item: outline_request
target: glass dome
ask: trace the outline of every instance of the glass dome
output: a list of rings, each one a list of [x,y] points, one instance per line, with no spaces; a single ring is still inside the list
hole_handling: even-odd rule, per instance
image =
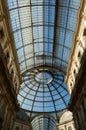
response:
[[[23,84],[21,86],[20,91],[18,97],[19,102],[21,107],[24,109],[35,112],[52,112],[59,111],[67,107],[69,99],[69,96],[67,91],[67,87],[65,83],[64,82],[64,77],[62,73],[61,75],[61,72],[54,70],[51,69],[53,68],[48,68],[44,70],[41,69],[41,70],[37,68],[36,70],[36,68],[33,70],[28,72],[26,71],[23,75]]]

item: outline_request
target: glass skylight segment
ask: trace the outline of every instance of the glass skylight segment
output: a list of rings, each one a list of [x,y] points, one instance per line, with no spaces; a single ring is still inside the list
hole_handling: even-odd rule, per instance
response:
[[[65,28],[66,27],[67,15],[68,10],[66,6],[66,8],[64,7],[59,7],[58,10],[58,26]]]
[[[70,7],[78,9],[80,5],[80,0],[70,0]]]
[[[13,9],[15,10],[11,10],[10,13],[10,18],[12,26],[12,30],[15,31],[19,29],[20,29],[20,25],[18,13],[18,9]]]
[[[24,41],[23,44],[26,45],[33,43],[32,42],[32,32],[31,27],[27,28],[26,28],[22,30],[23,40]]]
[[[19,15],[21,23],[21,27],[23,28],[27,27],[31,27],[31,19],[30,8],[26,7],[22,7],[24,8],[19,8],[19,14],[21,15]]]
[[[55,11],[55,6],[51,6],[51,5],[50,1],[48,4],[50,4],[48,6],[44,6],[43,8],[43,12],[44,20],[43,18],[44,24],[45,25],[47,26],[44,26],[43,31],[44,29],[43,33],[44,41],[48,40],[47,41],[46,46],[48,47],[47,50],[48,48],[47,52],[46,50],[45,43],[44,46],[44,54],[46,54],[46,51],[48,55],[50,55],[50,52],[52,56],[53,47],[54,33],[54,25]],[[50,41],[51,38],[52,41]],[[49,43],[52,42],[51,44]]]
[[[40,54],[38,55],[43,54],[43,7],[41,6],[31,6],[32,16],[32,24],[33,32],[34,46],[34,55],[37,55],[38,52]],[[35,64],[37,64],[37,60],[35,60]],[[37,0],[37,3],[38,4],[41,4],[39,3],[38,2]],[[34,3],[35,5],[35,0]],[[33,4],[33,1],[32,2]]]
[[[77,16],[77,10],[75,10],[71,8],[69,9],[68,18],[68,22],[67,20],[68,24],[67,22],[67,28],[71,30],[72,31],[74,31],[76,26]],[[71,23],[71,21],[72,21],[72,22]]]
[[[66,30],[65,39],[65,41],[64,46],[68,48],[69,48],[69,51],[72,46],[73,36],[73,32],[69,30]]]
[[[57,43],[58,44],[56,50],[57,48],[57,52],[56,53],[60,60],[62,58],[63,48],[63,46]]]
[[[17,0],[7,0],[8,5],[9,9],[12,9],[17,7]]]
[[[63,58],[65,62],[66,60],[66,63],[69,59],[70,52],[69,49],[68,50],[65,46],[63,52]]]
[[[59,0],[58,3],[60,6],[68,6],[70,0],[66,0],[62,1],[64,0]]]
[[[14,37],[16,49],[20,48],[21,46],[22,48],[22,44],[21,33],[20,31],[16,31],[14,34]]]
[[[23,6],[30,6],[30,0],[18,0],[18,5],[18,6],[22,7]],[[16,1],[17,1],[17,0],[16,0]]]
[[[33,26],[35,26],[39,25],[39,26],[43,24],[43,6],[32,6],[31,8],[32,14],[32,18]]]
[[[59,44],[63,45],[64,44],[64,40],[65,28],[62,27],[58,27],[57,32],[56,38],[57,42],[57,44]]]
[[[31,5],[39,5],[43,3],[43,0],[31,0]]]

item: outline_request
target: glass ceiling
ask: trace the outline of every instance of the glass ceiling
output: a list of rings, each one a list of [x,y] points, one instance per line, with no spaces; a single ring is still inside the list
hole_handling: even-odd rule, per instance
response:
[[[44,116],[39,116],[35,118],[32,122],[32,126],[33,130],[54,130],[55,126],[55,122],[56,123],[54,119],[52,117]]]
[[[80,5],[80,0],[7,0],[8,7],[10,15],[10,19],[14,36],[15,46],[17,51],[18,59],[19,64],[23,82],[21,85],[20,91],[18,97],[19,102],[21,107],[25,109],[30,111],[43,112],[47,112],[58,111],[63,109],[67,107],[69,99],[68,93],[66,88],[66,84],[64,82],[64,77],[66,73],[70,52],[72,46],[73,40],[73,36],[75,31],[77,19],[78,10]],[[52,70],[55,69],[57,70]]]

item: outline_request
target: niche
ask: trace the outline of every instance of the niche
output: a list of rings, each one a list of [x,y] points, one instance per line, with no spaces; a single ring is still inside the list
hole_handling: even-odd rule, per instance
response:
[[[73,72],[74,74],[75,75],[76,75],[76,71],[75,68]]]
[[[0,39],[2,39],[4,35],[3,29],[0,29]]]
[[[86,36],[86,29],[85,27],[83,34],[83,36]]]
[[[78,58],[81,58],[81,52],[79,50],[78,54]]]

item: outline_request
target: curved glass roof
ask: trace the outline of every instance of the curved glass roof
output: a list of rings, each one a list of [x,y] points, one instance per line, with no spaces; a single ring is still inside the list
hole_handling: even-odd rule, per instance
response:
[[[68,93],[67,92],[66,85],[64,82],[64,77],[66,73],[70,52],[72,46],[73,40],[73,36],[75,31],[77,19],[78,10],[80,5],[80,0],[7,0],[8,7],[10,15],[10,19],[14,36],[15,45],[17,52],[18,56],[18,60],[22,77],[23,82],[21,85],[20,91],[18,97],[19,103],[20,101],[20,106],[25,109],[30,111],[43,112],[47,112],[58,111],[63,109],[67,107],[69,99]]]
[[[73,35],[75,30],[77,18],[77,14],[80,3],[80,0],[7,0],[9,10],[10,14],[10,18],[14,35],[15,44],[18,56],[21,73],[22,73],[28,69],[35,67],[38,65],[46,65],[55,66],[61,70],[61,71],[66,72],[68,62],[69,58],[70,50],[72,46],[73,39]]]
[[[51,117],[47,116],[39,116],[35,118],[34,118],[32,122],[32,126],[33,130],[54,130],[56,121]]]

